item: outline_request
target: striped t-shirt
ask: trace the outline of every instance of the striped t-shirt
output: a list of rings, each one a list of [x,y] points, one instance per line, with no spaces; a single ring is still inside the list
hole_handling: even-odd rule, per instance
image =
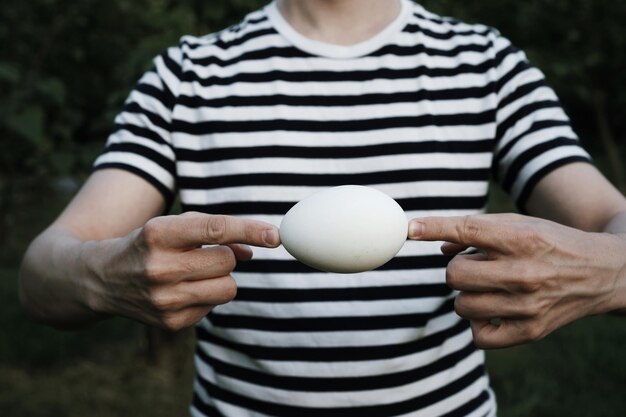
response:
[[[262,220],[278,225],[292,204],[327,186],[357,184],[375,187],[397,200],[409,218],[431,215],[460,215],[480,213],[485,209],[489,179],[494,179],[523,206],[533,186],[549,171],[571,161],[587,160],[555,95],[538,69],[494,29],[440,17],[407,0],[403,0],[400,16],[383,31],[368,41],[349,47],[329,45],[304,38],[287,24],[274,3],[248,15],[241,23],[205,37],[187,37],[155,59],[154,68],[143,76],[127,101],[104,152],[96,161],[96,168],[117,167],[137,173],[160,190],[169,202],[178,192],[183,209]],[[439,252],[439,243],[409,241],[394,259],[375,271],[345,275],[317,272],[297,262],[283,249],[255,249],[254,260],[239,264],[233,274],[239,289],[235,301],[216,308],[197,325],[196,376],[191,414],[195,416],[373,416],[495,416],[495,402],[484,366],[484,353],[474,347],[468,323],[454,314],[454,293],[445,285],[445,268],[449,259]]]

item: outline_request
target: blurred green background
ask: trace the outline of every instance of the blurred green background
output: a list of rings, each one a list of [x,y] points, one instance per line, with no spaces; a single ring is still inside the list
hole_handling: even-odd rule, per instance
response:
[[[64,416],[184,416],[191,396],[193,337],[191,330],[169,335],[123,319],[112,319],[80,332],[61,332],[34,324],[23,316],[16,297],[16,280],[19,261],[30,239],[46,226],[66,203],[89,172],[90,164],[101,148],[126,95],[153,58],[182,35],[208,33],[238,21],[244,14],[265,3],[257,0],[211,1],[207,0],[7,0],[0,9],[0,161],[0,394],[0,415],[25,417]],[[494,26],[527,52],[533,62],[541,68],[558,93],[585,147],[594,155],[599,167],[620,189],[624,190],[623,162],[626,137],[626,95],[624,69],[626,61],[626,2],[603,0],[428,0],[420,2],[432,11]],[[499,416],[623,416],[626,409],[626,321],[617,317],[594,317],[575,323],[530,346],[488,352],[488,365],[500,405]],[[509,199],[495,188],[490,198],[490,211],[514,211]]]

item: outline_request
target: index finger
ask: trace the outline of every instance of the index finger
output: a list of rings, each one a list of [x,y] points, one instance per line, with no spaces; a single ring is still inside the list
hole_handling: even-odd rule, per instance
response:
[[[538,341],[546,335],[529,319],[516,320],[512,319],[501,319],[499,323],[495,324],[487,320],[471,320],[471,326],[475,344],[479,349],[491,349],[509,347],[526,343]]]
[[[164,247],[179,248],[189,248],[213,244],[245,244],[264,247],[277,247],[280,242],[278,231],[276,226],[264,222],[224,215],[214,215],[193,212],[180,215],[169,216],[153,219],[152,224],[147,223],[143,230],[147,234],[153,234],[153,240]]]
[[[511,234],[511,228],[506,226],[508,223],[501,219],[499,215],[470,215],[466,216],[434,217],[427,217],[411,220],[409,226],[409,232],[408,237],[413,240],[436,241],[445,241],[454,243],[465,246],[473,246],[488,249],[497,249],[501,250],[507,246],[503,243],[507,240],[507,236]]]

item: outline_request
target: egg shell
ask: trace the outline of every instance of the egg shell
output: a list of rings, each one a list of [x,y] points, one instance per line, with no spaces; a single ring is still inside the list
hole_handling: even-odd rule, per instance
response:
[[[292,207],[285,215],[280,226],[280,233],[282,244],[288,252],[302,263],[322,271],[341,273],[354,273],[374,269],[386,263],[396,255],[407,239],[408,223],[406,215],[398,203],[386,194],[371,187],[352,185],[345,185],[322,190],[305,198]]]

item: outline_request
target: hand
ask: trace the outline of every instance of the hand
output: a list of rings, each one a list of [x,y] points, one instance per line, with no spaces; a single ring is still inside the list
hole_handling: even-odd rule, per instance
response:
[[[460,292],[455,302],[455,310],[462,317],[470,320],[476,346],[483,348],[505,347],[538,340],[555,330],[579,318],[623,308],[623,296],[626,242],[622,237],[604,233],[588,233],[545,220],[514,214],[494,214],[460,217],[436,217],[413,219],[410,224],[409,239],[432,241],[446,241],[442,247],[443,254],[456,255],[449,263],[446,274],[447,285]],[[469,247],[476,247],[480,252],[472,254],[459,254]],[[618,288],[622,298],[618,302]]]
[[[182,215],[154,218],[124,238],[108,241],[94,242],[87,254],[101,257],[93,269],[97,278],[91,286],[90,304],[93,310],[107,314],[121,315],[169,330],[175,331],[195,324],[217,305],[228,302],[235,297],[237,286],[230,274],[235,267],[238,260],[250,260],[253,251],[245,244],[275,248],[280,243],[276,227],[265,223],[226,216],[195,213],[186,213]],[[215,245],[206,248],[202,245]]]

